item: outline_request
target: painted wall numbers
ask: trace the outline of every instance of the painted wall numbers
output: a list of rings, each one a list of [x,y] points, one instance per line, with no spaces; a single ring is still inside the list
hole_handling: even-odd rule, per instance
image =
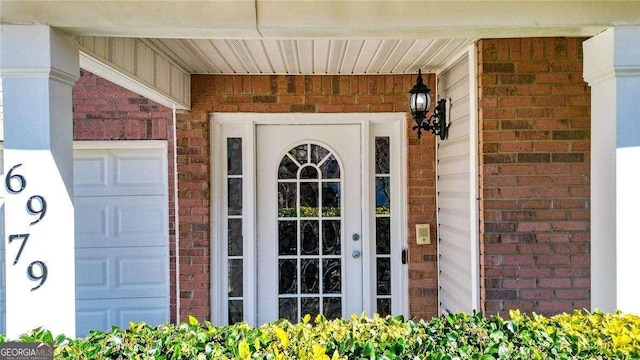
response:
[[[25,177],[17,172],[22,163],[12,166],[5,178],[5,187],[9,195],[15,195],[19,194],[27,188],[27,181]],[[47,207],[47,203],[44,197],[40,195],[33,195],[26,201],[26,214],[38,217],[30,223],[29,226],[35,225],[41,221],[46,214]],[[39,282],[38,285],[31,288],[31,292],[37,290],[46,282],[48,274],[48,269],[46,265],[43,261],[37,260],[30,263],[27,269],[27,276],[29,280]],[[29,233],[21,234],[9,234],[8,239],[9,244],[20,242],[20,247],[13,262],[13,266],[17,265],[30,237]]]

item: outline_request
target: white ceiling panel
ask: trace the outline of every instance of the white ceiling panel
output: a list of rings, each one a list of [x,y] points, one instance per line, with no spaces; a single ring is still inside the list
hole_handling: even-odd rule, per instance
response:
[[[420,39],[282,39],[154,39],[150,41],[186,70],[192,73],[211,74],[389,74],[415,73],[419,67],[426,72],[432,72],[443,66],[447,59],[456,54],[475,40],[473,39],[440,39],[436,40]]]
[[[254,60],[259,68],[260,73],[274,73],[273,65],[272,65],[269,57],[266,51],[265,46],[263,42],[258,40],[244,40],[245,44],[249,52],[251,53]]]
[[[314,41],[313,54],[314,68],[314,72],[319,74],[328,73],[328,62],[330,50],[331,45],[330,40],[320,39]],[[302,54],[304,56],[306,55]]]
[[[364,45],[365,41],[363,40],[348,40],[346,46],[345,53],[340,71],[341,73],[348,74],[353,73],[360,53]]]
[[[415,41],[409,40],[401,40],[397,41],[393,50],[384,62],[379,68],[379,72],[384,73],[392,73],[398,63],[405,55],[414,42]]]

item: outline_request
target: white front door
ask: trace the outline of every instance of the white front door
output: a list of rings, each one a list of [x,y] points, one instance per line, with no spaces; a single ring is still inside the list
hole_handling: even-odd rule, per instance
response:
[[[258,324],[283,318],[296,322],[306,314],[323,314],[328,318],[346,317],[363,312],[363,300],[362,229],[362,167],[361,124],[318,125],[256,125],[257,213],[257,259],[258,271],[257,294]]]
[[[324,314],[327,318],[348,317],[352,314],[408,315],[407,217],[405,151],[406,117],[404,113],[358,114],[275,114],[211,113],[212,194],[211,241],[212,246],[211,319],[216,324],[231,324],[244,320],[251,325],[260,325],[283,317],[297,323],[303,315]]]

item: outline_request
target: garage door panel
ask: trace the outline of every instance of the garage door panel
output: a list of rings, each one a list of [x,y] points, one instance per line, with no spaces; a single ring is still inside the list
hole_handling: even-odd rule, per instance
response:
[[[80,297],[79,292],[81,288],[86,292],[90,291],[94,292],[98,291],[105,292],[109,292],[109,283],[110,265],[106,254],[104,254],[99,258],[95,258],[85,257],[80,254],[84,251],[76,250],[76,297]],[[99,255],[93,255],[97,257]]]
[[[143,299],[76,300],[76,305],[77,317],[76,324],[78,336],[83,336],[93,329],[99,328],[107,330],[112,326],[117,326],[125,329],[129,327],[129,322],[138,322],[143,321],[152,326],[156,326],[166,322],[169,317],[168,304],[168,299],[162,298],[147,298]]]
[[[76,300],[76,330],[77,336],[84,336],[88,334],[90,330],[99,329],[109,329],[111,324],[110,319],[113,317],[109,308],[100,308],[96,306],[94,307],[86,303],[86,300]]]
[[[87,156],[82,151],[79,155],[77,150],[74,154],[74,189],[76,193],[75,196],[78,196],[90,191],[93,195],[100,190],[106,192],[109,185],[107,179],[108,173],[109,155],[102,153],[92,153],[92,156]]]
[[[109,206],[105,203],[104,199],[98,198],[103,201],[96,200],[96,198],[76,198],[74,202],[75,220],[76,248],[91,247],[102,247],[107,246],[112,231],[110,231],[110,215]]]
[[[162,196],[155,197],[133,198],[119,198],[114,206],[115,224],[114,240],[117,242],[127,243],[135,246],[140,246],[140,242],[144,242],[148,245],[163,245],[166,241],[166,233],[164,224],[168,216],[164,208],[160,205],[166,204],[166,198]]]
[[[137,149],[133,151],[129,149],[102,150],[92,149],[90,150],[76,150],[74,154],[74,193],[76,197],[85,196],[98,196],[135,195],[143,193],[147,195],[162,195],[166,193],[166,157],[158,155],[158,149]]]
[[[120,307],[117,309],[116,314],[117,320],[121,327],[128,327],[129,322],[138,322],[144,319],[144,322],[152,326],[156,326],[166,322],[169,316],[167,299],[145,299],[136,304],[128,303],[128,306]]]
[[[165,196],[121,196],[109,197],[101,196],[99,197],[81,197],[75,199],[76,233],[76,248],[124,247],[157,246],[166,246],[167,236],[167,228],[166,223],[168,216]]]
[[[93,249],[76,249],[76,295],[78,299],[92,299],[103,298],[107,299],[122,298],[141,298],[159,296],[157,295],[168,296],[169,292],[167,280],[168,276],[168,255],[164,247],[152,248],[148,247],[142,248],[130,247],[126,248],[110,248],[102,249],[98,252]]]
[[[116,283],[118,292],[125,292],[135,294],[138,296],[148,296],[152,294],[165,293],[168,295],[168,287],[165,281],[167,277],[168,262],[167,255],[164,248],[127,249],[128,254],[115,255],[114,257],[117,268],[116,277]]]
[[[155,153],[151,153],[143,151],[134,155],[129,152],[124,153],[120,152],[113,152],[115,162],[114,187],[120,187],[159,186],[162,191],[165,184],[165,179],[166,165],[162,159],[158,158]]]

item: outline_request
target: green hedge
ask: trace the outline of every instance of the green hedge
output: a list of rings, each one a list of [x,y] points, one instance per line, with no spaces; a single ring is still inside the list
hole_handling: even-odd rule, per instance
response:
[[[19,339],[26,342],[39,341],[56,343],[55,359],[319,359],[483,359],[621,359],[640,358],[640,317],[631,314],[576,311],[572,314],[561,314],[550,318],[536,315],[528,316],[512,310],[509,320],[498,317],[484,317],[480,312],[470,315],[459,313],[435,318],[430,321],[405,321],[401,318],[353,317],[348,320],[327,320],[319,315],[313,322],[308,315],[298,325],[280,320],[254,329],[245,324],[219,327],[208,323],[200,324],[193,318],[179,325],[165,324],[154,328],[142,323],[132,323],[128,329],[113,328],[108,332],[92,332],[84,338],[70,339],[61,336],[54,338],[50,332],[40,329],[33,330]],[[4,336],[0,336],[0,341],[5,341]]]

